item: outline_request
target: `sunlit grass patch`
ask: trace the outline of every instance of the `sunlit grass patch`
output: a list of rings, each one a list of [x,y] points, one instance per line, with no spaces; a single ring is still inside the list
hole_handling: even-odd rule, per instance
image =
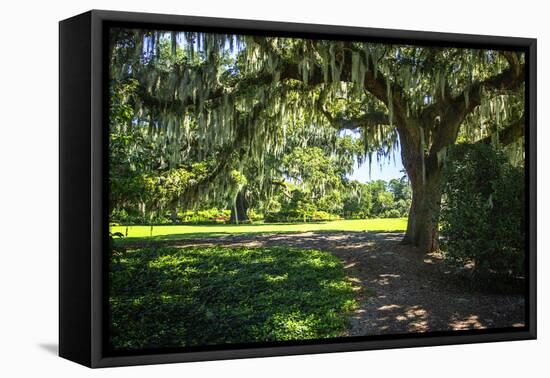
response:
[[[177,347],[323,338],[341,336],[347,327],[348,315],[357,306],[351,284],[346,278],[341,262],[330,253],[292,248],[257,248],[189,247],[185,248],[145,248],[133,251],[111,265],[110,279],[111,343],[114,350],[125,350],[166,347]]]
[[[365,219],[343,220],[326,222],[304,223],[289,223],[285,224],[277,223],[264,223],[244,224],[236,225],[232,224],[196,225],[160,225],[151,227],[146,225],[126,226],[111,226],[111,232],[119,232],[125,236],[125,239],[131,240],[135,238],[140,238],[158,240],[171,240],[206,237],[216,237],[234,234],[239,234],[284,233],[327,231],[343,231],[356,232],[363,231],[386,232],[403,232],[406,228],[407,222],[407,218],[378,218],[376,219]]]

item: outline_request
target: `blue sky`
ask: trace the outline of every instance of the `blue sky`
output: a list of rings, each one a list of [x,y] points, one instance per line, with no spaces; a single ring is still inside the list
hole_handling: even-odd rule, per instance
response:
[[[361,165],[356,162],[354,171],[348,178],[359,181],[363,183],[380,179],[387,181],[394,179],[399,179],[405,174],[400,171],[404,170],[401,158],[401,153],[399,145],[395,147],[395,148],[389,159],[385,158],[377,161],[375,153],[373,156],[373,161],[369,164],[368,160]],[[343,130],[339,132],[340,137],[348,135],[358,139],[359,133],[353,130]]]
[[[400,149],[395,149],[395,159],[391,156],[391,160],[385,159],[378,162],[375,156],[373,156],[373,160],[370,169],[370,176],[369,173],[369,165],[368,161],[359,166],[357,164],[354,173],[348,176],[350,179],[359,181],[365,183],[371,181],[380,179],[388,181],[394,178],[400,179],[403,175],[402,171],[404,168],[401,159]]]

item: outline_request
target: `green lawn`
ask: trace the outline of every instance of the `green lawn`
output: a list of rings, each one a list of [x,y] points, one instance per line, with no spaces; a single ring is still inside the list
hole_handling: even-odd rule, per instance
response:
[[[317,231],[392,231],[403,232],[406,228],[407,218],[386,218],[384,219],[344,220],[327,222],[309,223],[273,223],[271,224],[261,223],[238,225],[223,224],[215,225],[160,225],[152,227],[152,235],[150,226],[115,226],[111,227],[111,232],[120,232],[127,235],[128,238],[147,238],[152,237],[156,240],[165,240],[201,237],[212,237],[233,234],[276,233]]]
[[[284,247],[262,248],[194,247],[173,248],[143,248],[128,251],[111,262],[110,277],[111,345],[115,350],[131,350],[147,348],[216,345],[228,343],[245,343],[301,339],[314,339],[341,336],[346,329],[349,314],[356,306],[352,285],[346,279],[342,264],[335,256],[325,252]]]

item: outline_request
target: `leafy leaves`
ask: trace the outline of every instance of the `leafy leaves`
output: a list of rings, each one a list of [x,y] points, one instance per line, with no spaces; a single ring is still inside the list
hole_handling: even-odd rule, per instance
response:
[[[506,276],[522,275],[524,271],[525,247],[525,192],[523,167],[515,167],[508,163],[502,152],[487,144],[479,143],[474,145],[462,144],[452,147],[444,173],[445,178],[443,187],[444,199],[441,214],[441,232],[445,239],[445,254],[448,259],[462,266],[472,262],[476,274],[485,275],[495,273]]]
[[[348,313],[355,305],[351,284],[345,278],[341,262],[329,253],[291,248],[247,248],[198,247],[184,248],[143,249],[128,251],[120,261],[112,263],[110,275],[111,346],[116,350],[128,350],[148,348],[196,346],[334,337],[342,334],[346,326]]]

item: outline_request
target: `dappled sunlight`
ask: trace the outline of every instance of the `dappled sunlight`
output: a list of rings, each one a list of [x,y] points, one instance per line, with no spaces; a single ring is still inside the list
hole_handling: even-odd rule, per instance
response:
[[[279,282],[283,281],[288,280],[288,273],[284,273],[286,274],[278,275],[264,274],[264,276],[267,282],[273,283],[274,282]]]
[[[204,345],[334,337],[342,335],[346,330],[347,317],[357,306],[352,283],[345,276],[343,266],[335,256],[322,251],[280,247],[250,248],[232,248],[207,245],[201,247],[145,249],[127,256],[124,260],[113,261],[110,274],[111,341],[114,348],[125,350],[162,347]]]
[[[406,305],[394,303],[388,303],[372,309],[370,314],[364,309],[361,311],[356,311],[355,321],[360,321],[359,327],[370,329],[370,334],[402,333],[413,332],[426,332],[430,330],[430,317],[428,311],[420,305]],[[376,301],[382,298],[375,298]]]
[[[417,306],[412,306],[407,308],[404,313],[406,317],[406,320],[410,322],[409,325],[409,331],[414,332],[425,332],[429,330],[428,325],[428,315],[427,311],[420,306],[416,305]]]
[[[395,310],[400,309],[401,307],[400,305],[392,304],[390,305],[385,305],[378,308],[378,310],[382,311]]]
[[[481,322],[478,315],[471,314],[461,318],[457,318],[450,323],[450,327],[454,330],[459,330],[478,329],[482,329],[487,328]]]
[[[400,278],[400,275],[396,274],[380,274],[378,279],[376,279],[373,281],[379,285],[388,285],[393,281],[391,280],[396,279]]]
[[[246,274],[247,269],[263,269],[262,282],[284,291],[288,284],[305,285],[298,296],[303,301],[318,294],[318,290],[339,292],[345,288],[341,283],[333,283],[329,280],[317,281],[314,286],[304,282],[303,271],[320,272],[331,269],[340,262],[346,276],[344,281],[359,303],[350,314],[348,335],[368,335],[414,333],[447,330],[454,331],[500,327],[523,326],[524,304],[520,297],[504,296],[467,292],[456,288],[441,264],[441,256],[436,254],[422,255],[412,248],[400,244],[403,233],[367,232],[341,232],[311,231],[303,233],[287,233],[240,235],[161,242],[177,247],[170,250],[183,251],[189,246],[209,247],[222,265],[229,264],[226,269],[219,272],[229,278]],[[237,248],[284,247],[301,248],[304,257],[311,254],[306,261],[302,258],[286,260],[284,269],[278,265],[278,258],[265,257],[239,263],[239,268],[232,266],[233,257],[220,254],[215,249],[220,246]],[[296,319],[287,323],[283,328],[302,333],[306,338],[313,323]],[[331,252],[337,259],[328,261],[319,258],[317,254],[319,250]],[[153,267],[160,263],[153,253],[147,257]],[[180,286],[172,284],[173,290],[165,294],[177,296]],[[168,265],[181,270],[171,258],[164,258]],[[129,256],[138,256],[135,252]],[[259,300],[265,297],[260,295]]]

